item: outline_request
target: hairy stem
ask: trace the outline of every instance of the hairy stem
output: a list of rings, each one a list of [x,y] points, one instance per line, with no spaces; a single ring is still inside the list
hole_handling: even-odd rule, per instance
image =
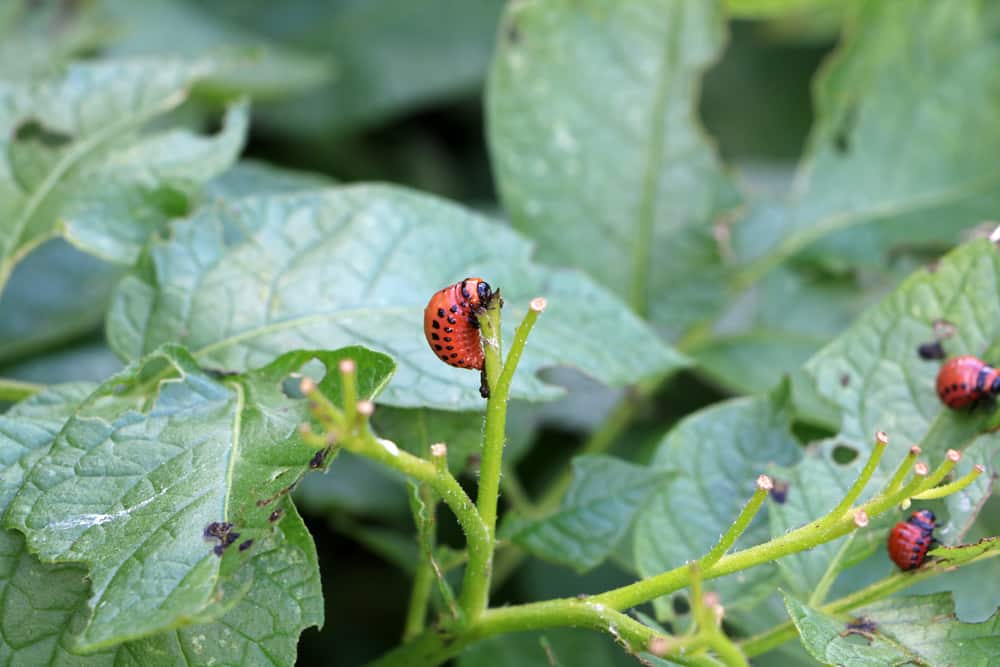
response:
[[[757,482],[757,487],[754,494],[742,510],[736,520],[709,553],[700,560],[701,568],[707,568],[712,566],[727,552],[746,529],[763,504],[773,486],[772,480],[765,475],[759,475]]]
[[[470,550],[461,593],[461,605],[467,617],[472,621],[487,608],[492,570],[492,561],[505,436],[505,425],[508,399],[512,380],[530,332],[545,305],[544,299],[534,299],[524,319],[517,328],[506,362],[501,369],[502,347],[500,313],[500,299],[495,297],[479,321],[484,342],[485,368],[490,391],[487,408],[480,468],[477,504],[478,513],[487,531],[489,550],[484,554],[475,554]]]

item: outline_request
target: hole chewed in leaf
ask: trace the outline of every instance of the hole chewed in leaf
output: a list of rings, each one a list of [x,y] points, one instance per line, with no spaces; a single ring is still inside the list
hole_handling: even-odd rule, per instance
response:
[[[296,400],[306,398],[302,388],[302,383],[303,379],[307,378],[317,385],[321,383],[327,372],[326,366],[317,359],[313,358],[304,363],[296,372],[291,373],[281,381],[281,391],[287,397]]]
[[[832,454],[833,460],[837,463],[842,465],[851,463],[859,457],[859,452],[854,448],[844,445],[837,445],[833,450]]]

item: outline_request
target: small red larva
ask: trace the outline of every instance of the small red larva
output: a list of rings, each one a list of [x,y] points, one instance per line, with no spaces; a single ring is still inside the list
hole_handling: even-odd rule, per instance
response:
[[[949,408],[958,410],[996,396],[1000,391],[1000,372],[996,369],[974,356],[966,355],[950,359],[942,365],[937,377],[936,387],[939,398]]]
[[[890,532],[887,545],[889,556],[898,567],[903,570],[911,570],[922,565],[933,540],[933,531],[936,519],[934,513],[928,510],[920,510],[913,513],[907,520],[897,523]]]
[[[451,366],[482,371],[483,379],[480,390],[485,399],[489,394],[489,389],[485,380],[483,352],[478,317],[490,305],[495,294],[488,283],[480,278],[470,277],[440,290],[431,297],[424,311],[424,330],[426,339],[432,350],[440,359]]]

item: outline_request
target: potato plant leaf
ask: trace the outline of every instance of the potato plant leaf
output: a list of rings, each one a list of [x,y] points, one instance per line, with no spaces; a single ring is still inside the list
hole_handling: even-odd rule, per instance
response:
[[[423,310],[432,293],[468,276],[482,276],[503,293],[505,338],[508,342],[534,296],[547,296],[549,306],[532,332],[513,385],[513,397],[540,400],[558,395],[560,391],[536,378],[541,367],[570,364],[608,385],[620,385],[680,368],[687,360],[665,345],[615,298],[579,273],[534,265],[531,244],[511,230],[458,206],[394,186],[362,185],[280,196],[245,199],[207,209],[174,226],[171,240],[154,243],[141,269],[121,283],[109,315],[108,332],[112,347],[124,358],[137,358],[166,342],[180,341],[206,366],[235,370],[254,367],[285,351],[302,347],[364,344],[400,359],[399,372],[379,400],[395,406],[482,410],[478,374],[443,364],[428,346],[423,334]]]
[[[786,595],[787,610],[800,633],[800,639],[810,653],[823,664],[847,667],[878,667],[916,664],[942,667],[959,664],[965,667],[988,667],[1000,652],[1000,611],[983,623],[963,623],[956,618],[951,593],[940,593],[931,595],[886,599],[856,612],[855,626],[864,623],[863,634],[850,632],[846,622],[806,606]]]
[[[671,474],[669,470],[643,467],[607,456],[579,456],[572,463],[573,476],[572,483],[556,512],[542,518],[511,516],[500,530],[500,537],[520,545],[535,556],[574,568],[579,572],[590,570],[608,558],[625,536],[637,512],[649,496]]]
[[[889,434],[890,441],[881,466],[890,472],[913,444],[920,444],[927,459],[936,466],[948,447],[961,450],[983,431],[990,411],[949,411],[936,396],[935,384],[940,362],[923,360],[918,353],[919,345],[936,340],[935,323],[953,325],[955,334],[942,342],[947,355],[972,354],[990,359],[1000,352],[1000,253],[986,240],[969,243],[949,253],[931,270],[919,270],[878,306],[868,311],[840,337],[817,354],[805,367],[821,397],[838,407],[841,415],[838,441],[865,455],[871,450],[874,432],[881,430]],[[994,440],[997,435],[982,436]]]
[[[297,440],[296,428],[308,415],[303,399],[286,396],[285,381],[315,359],[329,369],[348,356],[357,362],[360,395],[372,396],[386,381],[394,368],[388,357],[360,348],[347,348],[334,352],[293,351],[246,375],[222,377],[200,369],[184,349],[169,345],[139,360],[97,388],[73,412],[52,443],[29,472],[5,514],[6,526],[23,532],[29,550],[45,563],[79,562],[88,566],[91,583],[90,618],[74,642],[78,648],[91,650],[150,635],[189,623],[214,621],[233,611],[249,589],[258,567],[240,567],[259,553],[274,551],[275,562],[259,564],[280,582],[283,562],[293,557],[273,535],[285,495],[310,468],[316,451]],[[334,371],[325,376],[319,386],[336,401],[340,378]],[[295,535],[288,538],[299,562],[312,547]]]
[[[71,652],[78,633],[86,623],[90,585],[86,569],[74,563],[42,563],[28,551],[23,536],[12,530],[0,530],[0,624],[0,652],[14,664],[84,664],[96,667],[126,663],[211,665],[231,661],[243,663],[260,661],[262,657],[273,663],[290,664],[294,659],[299,632],[308,626],[321,624],[323,616],[317,557],[312,541],[292,503],[283,498],[278,529],[263,536],[249,561],[254,586],[218,622],[182,628],[168,634],[154,635],[82,657]],[[46,455],[63,425],[97,387],[89,384],[58,385],[14,407],[0,418],[0,441],[4,455],[0,465],[0,504],[6,507],[24,481],[25,473]]]
[[[993,162],[1000,147],[1000,134],[992,112],[1000,103],[1000,5],[965,0],[946,5],[930,0],[903,3],[879,2],[855,3],[844,42],[815,83],[817,118],[790,202],[785,226],[770,244],[758,244],[753,226],[734,226],[734,246],[738,255],[750,244],[758,246],[748,257],[758,261],[756,269],[771,268],[815,241],[835,235],[821,250],[853,265],[860,259],[880,259],[891,244],[933,241],[956,242],[959,230],[980,222],[1000,206],[1000,175]],[[842,231],[865,224],[871,229]],[[922,54],[917,67],[913,53]]]
[[[799,447],[790,431],[789,414],[776,398],[762,394],[758,397],[731,400],[699,411],[681,421],[659,444],[651,465],[677,470],[677,474],[662,486],[637,515],[634,539],[634,553],[640,576],[651,576],[683,564],[706,554],[731,524],[754,491],[757,475],[766,472],[769,464],[790,465],[799,458]],[[727,607],[750,604],[768,591],[777,573],[776,566],[768,564],[739,574],[707,582],[705,587],[718,591]],[[736,544],[738,548],[764,542],[769,537],[765,518],[759,515]]]
[[[539,241],[541,259],[585,270],[674,337],[719,308],[726,297],[721,254],[712,229],[717,217],[737,204],[735,189],[695,118],[700,74],[717,57],[725,35],[720,1],[646,0],[622,3],[609,0],[510,3],[503,23],[487,93],[488,135],[502,201],[515,226]]]
[[[0,287],[5,283],[15,263],[42,241],[60,234],[89,252],[111,261],[132,262],[149,233],[171,216],[186,211],[191,190],[227,168],[241,151],[249,115],[245,104],[231,106],[219,135],[207,138],[179,129],[140,134],[145,125],[183,102],[192,84],[222,67],[219,62],[161,59],[71,64],[62,72],[34,83],[0,83],[0,146],[5,157],[0,162]]]

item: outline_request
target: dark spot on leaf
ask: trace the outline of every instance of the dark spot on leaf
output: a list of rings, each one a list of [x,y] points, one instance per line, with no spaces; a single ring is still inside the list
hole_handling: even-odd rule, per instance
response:
[[[942,346],[940,341],[932,341],[934,342],[925,343],[918,346],[917,352],[920,358],[926,360],[940,360],[945,358],[946,354]]]
[[[284,514],[284,510],[279,508],[271,512],[269,519],[270,522],[277,522],[282,518]]]
[[[239,538],[240,533],[236,532],[233,532],[226,535],[224,542],[224,546],[229,546]]]
[[[238,548],[240,552],[245,551],[251,547],[254,541],[253,539],[248,539],[240,544]]]
[[[222,539],[232,530],[232,524],[228,522],[211,522],[206,527],[204,531],[204,535],[206,539]]]
[[[213,553],[217,556],[221,557],[223,555],[225,547],[221,544],[214,546],[213,549]]]
[[[834,461],[839,464],[847,464],[853,461],[858,457],[859,453],[856,449],[843,445],[837,445],[834,449],[832,454]]]
[[[688,601],[684,595],[675,595],[671,598],[671,602],[673,610],[676,614],[681,615],[687,614],[690,610],[690,606]]]
[[[512,45],[520,42],[521,36],[520,31],[515,21],[511,21],[506,30],[505,34],[507,42]]]
[[[850,381],[850,375],[846,373],[845,373],[841,375],[840,379],[840,383],[842,387],[846,387],[849,385]]]
[[[845,154],[849,152],[850,148],[851,135],[854,129],[856,123],[857,107],[852,105],[844,114],[838,127],[834,135],[833,141],[835,149],[841,154]]]

